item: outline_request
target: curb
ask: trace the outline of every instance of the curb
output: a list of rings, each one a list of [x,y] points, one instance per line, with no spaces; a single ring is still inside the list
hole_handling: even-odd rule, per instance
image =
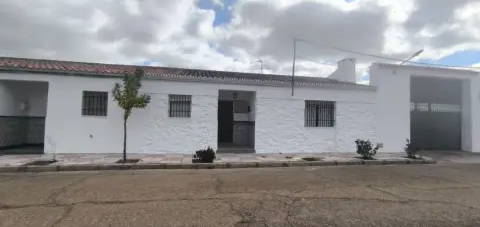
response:
[[[131,170],[154,169],[219,169],[242,168],[267,168],[290,167],[321,166],[339,166],[362,165],[391,165],[426,164],[436,164],[435,160],[428,158],[421,158],[423,159],[401,160],[359,160],[337,161],[298,161],[276,162],[236,162],[214,163],[189,163],[185,164],[169,163],[158,163],[113,164],[88,164],[66,165],[57,165],[35,166],[31,165],[25,166],[0,166],[0,173],[27,172],[46,172],[69,171],[88,171],[111,170]]]

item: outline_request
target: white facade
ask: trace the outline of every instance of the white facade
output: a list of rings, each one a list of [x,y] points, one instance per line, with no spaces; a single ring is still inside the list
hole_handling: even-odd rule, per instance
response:
[[[378,63],[380,64],[373,64],[370,70],[370,84],[377,87],[377,103],[376,110],[377,114],[376,125],[378,140],[384,142],[384,150],[393,151],[402,151],[405,145],[405,139],[410,139],[410,104],[411,100],[410,93],[411,79],[417,77],[435,78],[454,79],[462,81],[462,97],[461,136],[461,149],[467,151],[480,152],[480,77],[479,73],[473,71],[438,68],[411,66],[406,66]]]
[[[255,93],[253,115],[255,119],[255,152],[260,153],[280,152],[284,153],[299,152],[355,152],[354,140],[358,138],[376,141],[376,115],[375,110],[376,92],[374,88],[337,87],[313,88],[300,87],[295,89],[295,96],[291,96],[289,87],[279,87],[196,82],[180,82],[157,80],[143,80],[142,92],[151,95],[151,103],[144,109],[135,109],[128,122],[128,153],[191,153],[198,149],[209,146],[217,149],[217,118],[219,90],[251,91]],[[113,100],[110,92],[116,82],[121,82],[121,78],[106,78],[78,76],[0,72],[0,81],[12,80],[23,81],[41,81],[48,82],[48,101],[46,105],[45,153],[118,153],[122,151],[122,111]],[[331,128],[314,127],[310,128],[304,126],[304,118],[305,100],[323,100],[336,102],[336,119],[335,126]],[[108,113],[106,117],[81,116],[82,91],[109,91]],[[191,118],[172,118],[168,116],[168,94],[192,95]],[[0,100],[0,103],[16,102],[11,100]]]

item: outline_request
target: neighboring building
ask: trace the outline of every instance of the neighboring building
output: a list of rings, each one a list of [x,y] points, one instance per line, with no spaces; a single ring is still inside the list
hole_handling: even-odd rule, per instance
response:
[[[383,142],[385,150],[392,151],[401,150],[407,138],[411,139],[418,148],[429,150],[459,150],[480,152],[480,76],[478,72],[465,70],[400,65],[376,63],[370,67],[370,84],[378,88],[377,92],[378,96],[376,124],[378,140]]]
[[[430,141],[423,132],[415,129],[417,124],[437,124],[432,120],[424,120],[412,112],[414,127],[410,127],[410,81],[416,81],[417,75],[462,78],[461,100],[463,104],[459,108],[458,99],[427,102],[427,109],[433,112],[449,112],[452,116],[440,117],[440,121],[447,119],[450,124],[460,128],[461,147],[453,147],[454,139],[438,147],[421,146],[426,148],[445,149],[455,148],[480,152],[480,143],[472,138],[480,136],[480,115],[479,78],[477,73],[467,71],[381,64],[374,64],[371,71],[372,86],[355,84],[355,59],[346,59],[339,62],[339,69],[328,78],[295,76],[294,95],[291,94],[291,76],[155,67],[142,67],[146,73],[141,91],[150,95],[152,99],[147,108],[135,110],[128,122],[128,153],[191,153],[198,149],[210,146],[222,152],[288,153],[293,152],[355,152],[354,140],[358,138],[384,143],[384,151],[401,152],[405,143],[405,139],[410,138],[410,128],[414,129],[411,139]],[[14,58],[0,58],[0,147],[6,148],[33,144],[44,145],[45,153],[120,153],[122,149],[122,111],[112,99],[111,90],[116,82],[120,83],[124,72],[133,72],[136,66],[102,64]],[[425,107],[424,101],[413,100],[416,109]],[[440,131],[438,136],[449,138],[451,134]],[[455,116],[462,116],[461,122],[454,121]],[[457,88],[452,88],[458,96]]]

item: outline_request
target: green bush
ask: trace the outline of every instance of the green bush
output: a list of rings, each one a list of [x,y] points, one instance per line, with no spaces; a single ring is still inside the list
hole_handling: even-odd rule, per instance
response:
[[[355,142],[357,146],[357,153],[362,156],[362,159],[368,160],[372,160],[373,158],[376,154],[380,147],[380,146],[378,143],[374,149],[372,144],[369,140],[365,140],[357,139]]]
[[[416,159],[417,150],[414,146],[412,142],[408,139],[406,139],[406,145],[404,149],[407,154],[407,157],[412,159]]]
[[[192,161],[192,163],[213,163],[213,161],[216,157],[215,151],[210,147],[209,147],[206,149],[197,150],[193,156]]]

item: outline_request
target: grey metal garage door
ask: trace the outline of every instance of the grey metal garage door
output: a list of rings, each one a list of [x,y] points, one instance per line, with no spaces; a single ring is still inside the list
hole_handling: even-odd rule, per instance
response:
[[[413,77],[411,81],[411,139],[415,146],[420,149],[431,150],[461,150],[461,104],[462,84],[461,80],[441,79],[437,79],[425,77]]]

